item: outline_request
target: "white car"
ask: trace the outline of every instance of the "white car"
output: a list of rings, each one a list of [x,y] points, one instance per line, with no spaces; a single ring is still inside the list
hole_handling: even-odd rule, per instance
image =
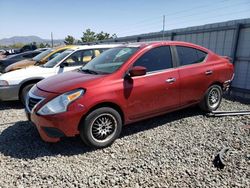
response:
[[[0,75],[0,101],[20,100],[24,103],[26,95],[33,85],[43,79],[60,73],[77,69],[81,67],[97,56],[105,50],[114,47],[119,46],[119,44],[104,44],[102,45],[91,45],[77,46],[67,50],[62,53],[49,61],[45,64],[40,66],[33,66],[18,70],[10,72],[5,73]]]

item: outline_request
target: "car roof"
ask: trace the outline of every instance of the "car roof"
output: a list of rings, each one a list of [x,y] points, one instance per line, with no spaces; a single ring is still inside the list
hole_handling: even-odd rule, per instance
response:
[[[61,46],[55,47],[51,50],[52,51],[40,60],[43,61],[47,59],[52,55],[56,53],[61,50],[65,50],[73,48],[79,45],[63,45],[65,46]]]
[[[74,46],[69,49],[72,50],[77,50],[88,49],[92,49],[107,48],[111,48],[121,46],[121,44],[99,44],[95,45],[84,45]]]
[[[212,53],[211,51],[203,47],[192,43],[181,41],[148,41],[146,42],[137,42],[129,43],[125,43],[120,46],[125,47],[132,47],[143,48],[149,46],[168,45],[179,45],[184,46],[191,47],[199,49],[203,51]]]

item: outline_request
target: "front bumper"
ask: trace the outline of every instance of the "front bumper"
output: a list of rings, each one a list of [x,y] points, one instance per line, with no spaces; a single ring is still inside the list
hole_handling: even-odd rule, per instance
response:
[[[71,110],[66,112],[54,115],[49,115],[43,116],[39,115],[34,112],[30,113],[27,109],[26,111],[26,115],[28,119],[34,123],[43,141],[48,142],[56,142],[60,141],[60,138],[65,137],[72,137],[79,134],[78,126],[79,126],[82,117],[86,112],[85,113],[85,108],[81,105],[75,104],[71,109]]]
[[[18,100],[19,98],[19,92],[20,86],[18,85],[12,85],[8,86],[0,87],[0,101],[9,101]]]

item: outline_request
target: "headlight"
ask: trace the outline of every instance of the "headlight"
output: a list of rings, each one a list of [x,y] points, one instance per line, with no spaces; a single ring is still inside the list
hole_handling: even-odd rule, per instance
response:
[[[60,113],[68,111],[67,110],[68,105],[80,97],[84,94],[84,90],[82,89],[77,89],[63,94],[53,99],[44,105],[37,113],[40,115],[50,115]]]
[[[9,85],[7,81],[5,80],[0,80],[0,87],[7,86]]]

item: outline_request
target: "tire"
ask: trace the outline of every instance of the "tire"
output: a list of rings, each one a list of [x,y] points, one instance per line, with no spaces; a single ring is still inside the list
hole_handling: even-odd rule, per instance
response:
[[[93,111],[87,115],[87,116],[82,122],[80,126],[80,136],[84,143],[89,146],[92,147],[97,148],[101,148],[106,147],[110,145],[114,142],[116,138],[118,138],[121,132],[122,128],[122,122],[120,114],[115,110],[112,108],[106,107],[102,107]]]
[[[216,110],[220,105],[222,98],[222,88],[218,85],[213,85],[211,86],[210,86],[206,92],[206,93],[203,99],[200,103],[199,105],[202,110],[206,112],[211,112]]]
[[[35,84],[36,83],[34,83],[26,85],[22,88],[20,96],[20,100],[23,105],[25,105],[25,103],[26,97],[29,91]]]

